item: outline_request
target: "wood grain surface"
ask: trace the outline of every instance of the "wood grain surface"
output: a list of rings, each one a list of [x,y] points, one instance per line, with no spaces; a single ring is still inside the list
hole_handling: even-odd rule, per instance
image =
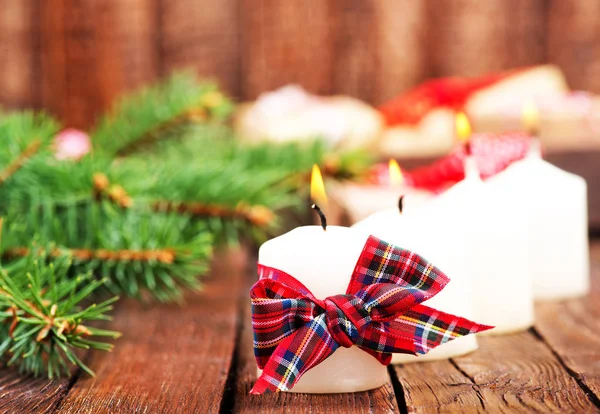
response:
[[[125,300],[117,310],[112,328],[123,333],[112,353],[94,353],[88,363],[97,375],[95,379],[83,375],[74,385],[57,410],[61,413],[95,413],[99,412],[126,413],[136,412],[163,413],[183,412],[200,413],[219,412],[234,351],[239,319],[238,295],[243,293],[242,286],[247,262],[242,251],[233,251],[217,259],[211,278],[202,293],[188,297],[184,307],[176,305],[155,305],[146,307],[132,300]]]
[[[471,75],[545,62],[557,63],[564,71],[573,88],[600,92],[600,3],[596,0],[422,0],[308,0],[301,2],[274,0],[52,0],[0,0],[0,105],[11,108],[44,107],[62,118],[70,126],[87,126],[124,91],[180,68],[190,67],[200,75],[214,78],[232,95],[241,99],[253,99],[261,93],[289,83],[298,83],[315,93],[345,93],[377,105],[432,76]]]
[[[600,345],[598,321],[600,314],[600,240],[591,243],[592,270],[592,296],[561,302],[539,303],[536,308],[538,315],[534,330],[498,337],[480,337],[480,349],[471,354],[450,360],[402,365],[390,368],[390,382],[377,390],[353,394],[315,395],[287,393],[253,396],[247,394],[256,378],[247,291],[254,279],[255,258],[238,250],[220,256],[202,294],[189,296],[187,307],[168,305],[143,306],[133,301],[123,301],[117,310],[113,327],[124,332],[113,353],[91,352],[85,359],[98,374],[97,379],[80,374],[71,380],[51,381],[22,376],[8,369],[0,370],[0,413],[66,413],[127,412],[169,413],[290,412],[310,413],[473,412],[600,412],[599,385],[600,371],[598,351]]]
[[[471,412],[484,411],[484,402],[478,388],[475,384],[450,361],[435,361],[394,366],[393,368],[404,392],[404,397],[407,411],[417,413],[446,412]]]
[[[577,1],[549,0],[549,10],[547,24],[547,56],[549,61],[558,65],[563,69],[572,88],[584,90],[589,89],[596,92],[600,92],[600,1]]]
[[[241,52],[242,62],[242,93],[245,98],[254,99],[262,92],[271,90],[290,83],[298,83],[313,93],[329,94],[333,92],[332,83],[334,76],[335,37],[337,21],[334,5],[331,0],[307,0],[300,2],[272,0],[241,0],[240,23],[242,33]]]
[[[600,264],[600,244],[593,244],[591,250],[592,292],[588,297],[557,302],[543,302],[536,304],[536,318],[535,331],[552,349],[571,374],[590,395],[594,402],[600,406],[600,334]]]
[[[58,116],[68,125],[78,127],[88,127],[103,110],[107,109],[123,92],[150,82],[158,75],[156,26],[157,16],[154,0],[130,0],[121,2],[105,1],[57,0],[52,2],[40,1],[41,37],[41,80],[42,106]]]
[[[19,1],[7,0],[0,0],[0,104],[6,108],[35,107],[39,106],[39,52],[39,12],[37,0],[23,0]]]
[[[159,46],[159,61],[161,74],[166,75],[174,70],[192,68],[200,77],[215,78],[226,92],[236,97],[240,97],[240,65],[241,57],[238,52],[239,46],[240,26],[234,23],[238,21],[238,0],[179,0],[161,2],[159,12],[160,41]]]
[[[70,383],[70,380],[64,379],[53,381],[45,379],[21,375],[14,370],[2,369],[0,372],[0,413],[12,414],[15,413],[49,413],[54,412],[62,399],[67,395]]]
[[[251,326],[249,322],[251,318],[250,304],[249,299],[244,299],[241,304],[243,311],[243,317],[246,322],[242,326],[237,352],[237,367],[235,375],[235,401],[233,407],[233,412],[246,413],[282,413],[286,412],[303,413],[387,413],[398,412],[397,400],[391,382],[373,391],[344,394],[302,394],[281,392],[258,396],[248,394],[257,377],[257,368],[252,345],[253,339]],[[248,291],[253,279],[249,279],[247,285]]]
[[[526,66],[543,62],[545,58],[545,0],[528,1],[510,0],[488,0],[483,2],[475,0],[447,0],[442,2],[431,1],[427,3],[429,7],[429,19],[428,42],[431,62],[431,73],[435,76],[453,75],[476,76],[513,67]]]
[[[584,390],[580,388],[575,379],[569,375],[547,345],[534,336],[530,331],[498,337],[478,337],[479,349],[475,352],[453,360],[456,365],[473,383],[480,393],[485,410],[491,412],[519,412],[528,411],[547,412],[551,411],[574,412],[591,412],[596,407],[588,398]]]

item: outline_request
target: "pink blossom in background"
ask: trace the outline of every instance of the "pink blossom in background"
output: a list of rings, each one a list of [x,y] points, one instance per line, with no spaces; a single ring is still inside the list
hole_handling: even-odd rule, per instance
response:
[[[55,138],[54,143],[56,159],[63,160],[69,159],[77,160],[91,151],[91,141],[87,133],[73,128],[68,128],[59,133]]]

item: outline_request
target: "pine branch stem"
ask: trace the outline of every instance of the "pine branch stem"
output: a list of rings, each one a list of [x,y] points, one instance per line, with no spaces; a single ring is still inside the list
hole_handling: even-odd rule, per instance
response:
[[[40,139],[35,139],[29,143],[25,149],[20,153],[18,157],[11,162],[0,174],[0,185],[3,183],[22,167],[26,161],[38,152],[41,146],[42,142]]]
[[[274,214],[271,210],[264,206],[250,206],[243,204],[239,204],[235,207],[231,207],[217,204],[206,204],[198,202],[178,202],[166,200],[160,200],[152,203],[152,209],[158,212],[175,212],[200,216],[222,217],[233,218],[240,218],[258,226],[264,226],[270,223],[274,218]]]
[[[199,122],[207,119],[207,111],[202,107],[196,107],[188,110],[176,117],[168,120],[160,124],[155,128],[147,133],[143,136],[127,145],[118,151],[116,155],[123,156],[127,156],[143,147],[153,144],[158,138],[162,134],[171,129],[189,122]]]
[[[55,248],[48,253],[53,257],[59,257],[67,254],[75,258],[82,260],[91,260],[96,259],[100,260],[127,261],[137,261],[144,262],[155,261],[166,264],[170,264],[174,263],[175,257],[175,252],[171,249],[147,250],[130,250],[126,249],[120,250],[112,250],[100,249],[96,250],[86,249],[61,249]],[[30,248],[17,247],[9,249],[4,252],[4,256],[9,257],[24,257],[30,254]],[[43,253],[42,248],[39,253]]]

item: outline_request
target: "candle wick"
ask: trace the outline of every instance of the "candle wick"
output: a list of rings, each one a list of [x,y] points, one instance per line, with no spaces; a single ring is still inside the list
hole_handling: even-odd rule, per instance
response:
[[[318,205],[314,204],[312,204],[311,208],[316,211],[316,212],[319,216],[323,230],[326,231],[327,225],[327,220],[325,215]]]
[[[400,214],[404,213],[403,212],[403,203],[404,195],[403,195],[399,197],[398,204],[398,209]]]
[[[472,155],[472,148],[470,140],[464,143],[464,148],[466,156],[468,157]]]

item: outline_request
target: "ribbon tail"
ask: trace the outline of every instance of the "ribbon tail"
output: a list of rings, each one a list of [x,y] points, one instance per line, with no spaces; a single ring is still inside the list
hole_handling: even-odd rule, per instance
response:
[[[322,362],[332,354],[339,346],[328,332],[324,314],[321,314],[280,342],[266,364],[262,373],[251,390],[249,394],[262,394],[266,392],[276,392],[289,390],[294,386],[304,373]]]
[[[387,323],[386,336],[398,339],[399,343],[404,345],[393,351],[397,353],[410,353],[416,355],[424,354],[428,352],[432,349],[451,340],[467,335],[485,331],[494,328],[492,326],[475,323],[467,319],[443,312],[424,305],[417,305],[412,308],[393,321]],[[412,338],[412,342],[411,346],[407,346],[406,338]]]

